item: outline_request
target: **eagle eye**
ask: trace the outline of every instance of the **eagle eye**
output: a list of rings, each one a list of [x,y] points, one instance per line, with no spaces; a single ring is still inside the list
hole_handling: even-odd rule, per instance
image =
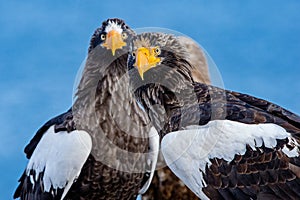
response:
[[[154,55],[157,56],[161,54],[161,51],[159,47],[156,47],[152,50],[154,51]]]
[[[106,35],[105,34],[101,34],[100,37],[100,39],[104,41],[106,39]]]

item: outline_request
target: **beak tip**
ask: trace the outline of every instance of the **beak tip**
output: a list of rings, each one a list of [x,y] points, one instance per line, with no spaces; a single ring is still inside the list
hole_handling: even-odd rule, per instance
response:
[[[140,67],[137,67],[139,74],[142,80],[144,80],[144,75],[143,77],[144,73],[141,69]]]

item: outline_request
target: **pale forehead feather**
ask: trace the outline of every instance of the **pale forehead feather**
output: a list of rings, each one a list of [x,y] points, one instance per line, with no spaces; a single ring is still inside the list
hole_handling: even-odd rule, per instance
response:
[[[107,33],[113,30],[114,30],[121,34],[123,30],[122,29],[121,25],[114,21],[108,21],[108,23],[106,27],[105,28],[105,32]]]

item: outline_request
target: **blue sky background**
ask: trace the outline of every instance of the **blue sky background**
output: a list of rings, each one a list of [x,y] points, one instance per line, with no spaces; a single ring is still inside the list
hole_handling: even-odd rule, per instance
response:
[[[139,0],[131,1],[61,0],[34,0],[22,1],[11,0],[0,2],[0,89],[1,93],[0,104],[0,199],[11,199],[19,177],[27,162],[23,153],[23,149],[35,132],[45,121],[69,108],[72,101],[73,82],[77,71],[86,55],[90,37],[93,32],[106,18],[113,17],[123,18],[132,28],[155,26],[169,28],[183,33],[197,40],[209,53],[219,68],[226,88],[254,95],[271,101],[300,114],[300,75],[300,1],[294,0],[278,1],[280,0],[248,1],[233,0],[229,1],[216,0],[212,1],[159,1],[153,0],[144,2]]]

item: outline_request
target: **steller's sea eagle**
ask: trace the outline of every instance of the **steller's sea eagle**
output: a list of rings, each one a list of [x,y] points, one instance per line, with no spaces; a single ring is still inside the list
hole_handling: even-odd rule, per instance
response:
[[[300,199],[300,160],[299,156],[300,122],[300,117],[293,113],[273,103],[247,95],[196,82],[191,75],[192,67],[184,57],[188,54],[177,39],[172,35],[160,33],[142,33],[133,39],[128,65],[131,81],[131,86],[136,97],[148,113],[153,124],[159,132],[161,143],[161,150],[168,166],[200,199]]]
[[[26,147],[25,152],[29,161],[13,197],[24,200],[73,199],[83,200],[102,199],[135,199],[138,193],[143,193],[150,184],[157,158],[158,142],[158,136],[156,131],[151,125],[147,116],[137,103],[128,88],[129,80],[127,71],[128,43],[134,33],[121,19],[107,19],[94,33],[91,39],[88,55],[76,93],[75,99],[72,108],[67,112],[52,119],[39,129],[37,133]]]

